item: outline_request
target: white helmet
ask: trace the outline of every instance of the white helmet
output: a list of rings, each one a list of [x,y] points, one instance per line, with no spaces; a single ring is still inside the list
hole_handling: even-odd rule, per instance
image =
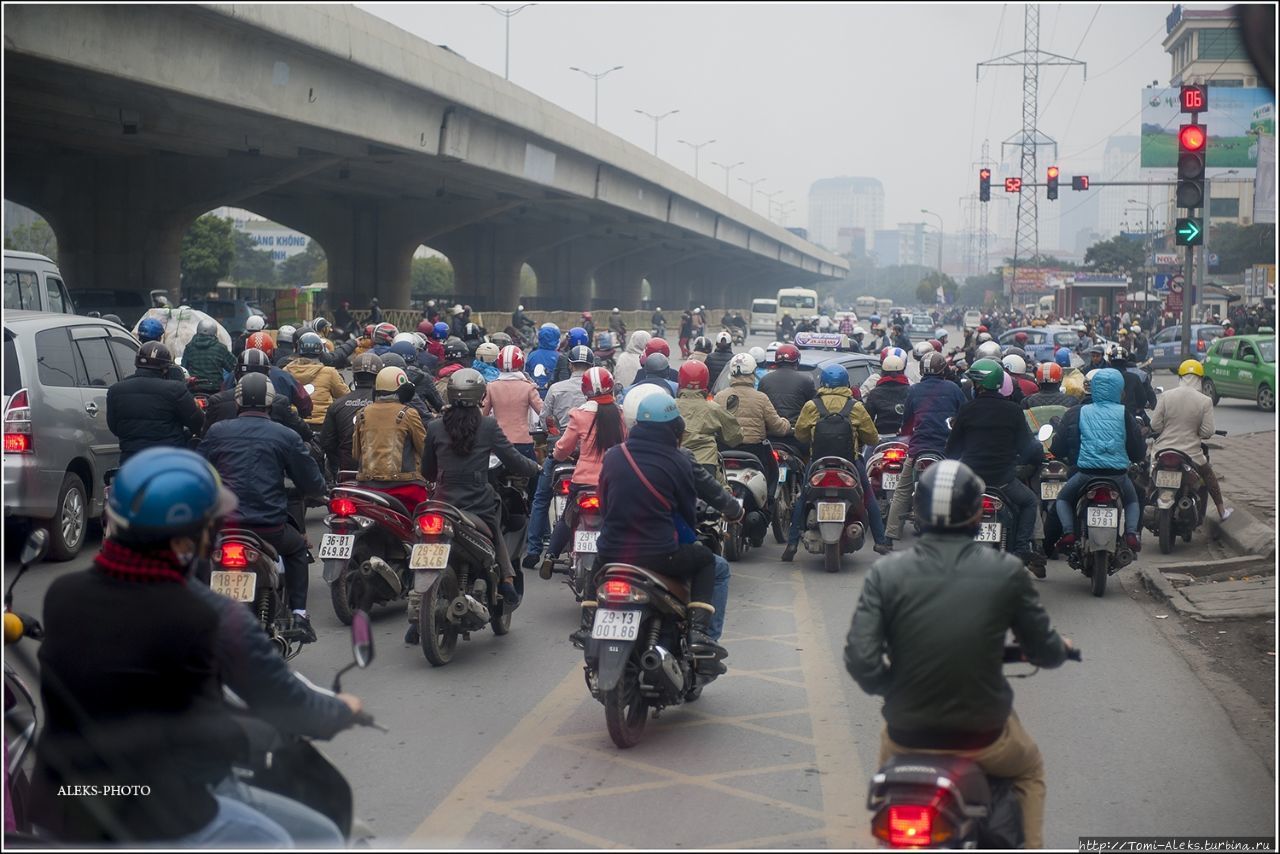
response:
[[[635,426],[639,407],[643,400],[653,394],[669,395],[670,393],[652,382],[634,386],[626,391],[623,401],[623,417],[628,430]]]
[[[658,312],[661,312],[662,310],[661,306],[656,306],[656,309],[654,309]]]
[[[1084,391],[1089,392],[1091,391],[1091,386],[1094,376],[1102,369],[1093,369],[1086,374],[1083,380],[1083,387]]]
[[[1015,354],[1011,354],[1004,357],[1002,364],[1006,371],[1015,375],[1023,375],[1026,371],[1026,363],[1023,358]]]
[[[732,357],[729,363],[730,377],[747,376],[753,376],[757,366],[757,361],[750,353],[739,353]]]
[[[934,338],[941,341],[945,340],[948,336],[948,331],[944,328],[939,327],[935,329]]]
[[[253,315],[245,320],[245,331],[250,333],[260,331],[265,328],[265,321],[263,317],[259,315]]]
[[[291,325],[285,325],[280,327],[277,333],[277,343],[281,342],[292,343],[297,329]]]
[[[480,344],[476,351],[476,355],[483,361],[490,364],[494,364],[496,362],[500,352],[498,345],[491,342]]]
[[[1000,359],[1000,345],[992,340],[988,340],[979,345],[976,352],[976,358],[980,359],[984,358],[998,360]]]
[[[524,310],[524,306],[520,303],[517,307],[518,312],[519,311],[523,311]]]
[[[912,355],[918,360],[922,359],[927,353],[934,351],[932,346],[927,340],[917,343],[912,350]]]
[[[427,337],[423,334],[419,332],[415,332],[411,334],[414,336],[415,347],[419,350],[425,350],[429,344]]]
[[[730,332],[726,331],[722,331],[717,335],[716,342],[717,345],[732,345],[732,336]]]
[[[890,348],[882,360],[881,367],[884,372],[900,372],[905,371],[906,363],[903,353],[900,348]],[[932,351],[931,346],[928,350]]]
[[[417,342],[414,333],[408,332],[400,332],[394,336],[392,343],[396,343],[407,342],[413,344],[416,348]]]
[[[867,333],[863,327],[859,326],[855,326],[852,335],[855,337],[861,335],[865,336]]]
[[[756,361],[758,366],[768,361],[766,352],[762,347],[757,346],[749,349],[749,353]]]

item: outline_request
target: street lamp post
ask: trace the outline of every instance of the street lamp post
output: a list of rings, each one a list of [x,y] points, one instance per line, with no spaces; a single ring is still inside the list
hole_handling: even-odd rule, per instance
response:
[[[1144,233],[1146,248],[1146,256],[1144,260],[1144,301],[1143,310],[1146,311],[1153,296],[1153,271],[1152,258],[1154,248],[1152,230],[1153,206],[1135,199],[1126,199],[1127,203],[1139,206],[1134,208],[1125,208],[1125,212],[1145,209],[1146,215]]]
[[[658,134],[660,122],[671,115],[678,113],[679,109],[674,109],[660,115],[655,115],[639,109],[634,109],[634,112],[646,116],[654,121],[654,142],[653,153],[656,157],[658,153]]]
[[[940,278],[943,274],[942,259],[943,253],[944,231],[944,226],[942,217],[936,213],[926,209],[921,209],[921,213],[933,216],[939,220],[938,233],[938,259],[937,266]]]
[[[578,67],[570,67],[570,70],[579,72],[592,79],[594,83],[594,124],[599,126],[598,114],[599,100],[598,96],[599,92],[599,80],[616,70],[622,70],[623,66],[619,65],[602,72],[596,73],[587,71]]]
[[[778,203],[778,216],[779,224],[785,227],[789,214],[793,212],[795,208],[794,202],[789,201]]]
[[[725,195],[729,196],[729,190],[730,184],[729,180],[731,171],[737,167],[745,164],[745,161],[741,161],[728,165],[722,164],[712,160],[712,166],[717,166],[723,169],[725,173]]]
[[[487,6],[505,18],[505,25],[504,78],[509,80],[509,57],[510,35],[510,19],[524,9],[530,6],[537,5],[536,3],[526,3],[518,7],[504,9],[488,3],[482,3],[481,5]]]
[[[711,139],[701,143],[692,143],[679,138],[676,142],[687,145],[694,150],[694,175],[695,179],[699,179],[700,151],[702,147],[714,143],[716,139]]]
[[[754,197],[757,191],[755,189],[756,185],[765,181],[765,178],[761,178],[750,181],[743,178],[738,178],[741,182],[748,185],[749,189],[749,204],[750,210],[754,211]]]
[[[761,192],[760,193],[767,201],[766,215],[768,219],[773,220],[773,198],[782,193],[782,189],[778,189],[769,193]]]

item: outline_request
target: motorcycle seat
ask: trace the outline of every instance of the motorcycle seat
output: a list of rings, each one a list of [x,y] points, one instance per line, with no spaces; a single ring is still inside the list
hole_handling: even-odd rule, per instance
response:
[[[224,527],[222,531],[223,536],[230,539],[241,539],[248,540],[256,549],[260,551],[272,561],[276,560],[278,556],[274,547],[269,543],[265,541],[255,532],[247,528]]]
[[[759,457],[752,453],[748,452],[732,450],[726,450],[721,452],[722,458],[726,460],[737,460],[750,465],[753,465],[758,468],[761,464]]]
[[[987,775],[976,762],[960,755],[932,754],[905,754],[892,757],[881,770],[888,783],[903,783],[922,782],[935,785],[938,778],[946,778],[952,782],[963,803],[970,806],[990,804],[991,800],[991,788]]]
[[[366,500],[370,500],[404,516],[411,516],[410,512],[400,500],[394,496],[381,490],[386,484],[375,484],[368,482],[358,482],[349,486],[340,487],[345,491],[353,492]]]
[[[677,599],[683,604],[688,604],[690,600],[690,591],[688,585],[683,581],[667,575],[641,567],[627,564],[623,565],[626,569],[639,575],[650,582],[664,589]]]

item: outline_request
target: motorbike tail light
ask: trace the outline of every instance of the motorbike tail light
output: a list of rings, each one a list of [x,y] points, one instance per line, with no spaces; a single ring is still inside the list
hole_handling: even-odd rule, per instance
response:
[[[610,579],[605,582],[601,590],[602,598],[613,600],[621,600],[630,599],[632,592],[632,586],[629,581],[617,579]]]
[[[984,515],[995,513],[1002,509],[1003,503],[999,499],[989,495],[984,495],[982,501],[982,507]]]
[[[1091,501],[1095,502],[1108,503],[1115,501],[1119,496],[1118,492],[1112,488],[1103,486],[1095,489],[1090,496]]]
[[[33,438],[31,424],[31,414],[28,395],[26,389],[21,389],[11,396],[4,418],[4,453],[31,453],[33,449]]]
[[[203,410],[207,408],[208,402],[207,398],[201,397],[196,397],[195,401],[199,409]]]
[[[434,513],[427,513],[417,517],[417,526],[422,535],[437,536],[443,533],[445,525],[445,518],[442,514]]]
[[[736,459],[731,458],[722,460],[726,469],[739,469],[743,467],[743,461]]]
[[[810,484],[815,487],[852,488],[856,482],[853,476],[838,469],[825,469],[815,474],[810,480]]]
[[[339,516],[346,517],[354,515],[357,509],[355,501],[347,497],[340,496],[332,498],[329,504],[329,508],[332,513]]]
[[[889,806],[888,810],[885,841],[892,847],[904,847],[911,848],[928,846],[931,842],[934,820],[938,813],[934,806],[926,804],[895,804]]]
[[[776,450],[772,450],[772,455],[775,463],[780,463],[780,453]]]
[[[248,566],[250,559],[256,560],[258,554],[241,543],[225,543],[214,556],[215,561],[222,566],[236,568],[243,568]]]
[[[561,479],[557,488],[558,493],[561,495],[568,495],[570,490],[571,483],[571,479]]]
[[[577,503],[580,510],[587,513],[599,513],[601,508],[599,496],[594,494],[583,494],[578,497]]]
[[[1180,455],[1173,453],[1161,453],[1158,459],[1159,467],[1169,469],[1181,469],[1183,465],[1183,460]]]
[[[898,448],[889,448],[884,453],[884,459],[887,461],[897,461],[899,462],[905,459],[906,455],[905,450]]]

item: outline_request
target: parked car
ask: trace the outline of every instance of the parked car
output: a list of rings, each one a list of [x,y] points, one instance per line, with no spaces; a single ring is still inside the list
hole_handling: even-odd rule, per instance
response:
[[[12,250],[4,250],[4,307],[5,311],[20,310],[71,313],[75,311],[74,303],[68,294],[62,276],[55,263],[48,257],[35,253]]]
[[[1217,404],[1222,397],[1253,399],[1261,410],[1272,413],[1275,409],[1276,374],[1275,365],[1275,334],[1260,334],[1217,338],[1210,345],[1203,360],[1204,373],[1203,390]]]
[[[937,326],[932,317],[926,314],[915,314],[910,317],[907,333],[910,341],[914,343],[931,339]]]
[[[1181,324],[1164,328],[1154,335],[1150,342],[1149,355],[1152,360],[1151,370],[1167,369],[1172,372],[1176,371],[1178,365],[1184,360],[1181,344],[1182,329]],[[1221,325],[1205,324],[1191,324],[1191,343],[1194,357],[1202,361],[1211,343],[1222,335],[1225,329]]]
[[[100,315],[113,314],[121,318],[123,325],[129,328],[133,328],[150,307],[147,296],[137,291],[118,289],[76,289],[70,292],[78,313],[87,315],[92,311],[97,311]]]
[[[981,319],[982,315],[980,311],[974,310],[965,311],[963,318],[963,326],[965,329],[976,330],[981,323]]]
[[[104,509],[104,476],[119,466],[119,443],[106,424],[106,397],[109,386],[121,378],[133,374],[138,343],[122,328],[112,323],[77,315],[17,310],[5,311],[3,384],[5,525],[26,521],[49,529],[51,559],[64,561],[76,555],[84,543],[89,520],[100,517]]]
[[[185,305],[203,312],[216,320],[225,328],[227,332],[233,335],[244,331],[246,320],[251,316],[257,315],[265,317],[265,313],[251,306],[244,300],[219,299],[186,300]]]

